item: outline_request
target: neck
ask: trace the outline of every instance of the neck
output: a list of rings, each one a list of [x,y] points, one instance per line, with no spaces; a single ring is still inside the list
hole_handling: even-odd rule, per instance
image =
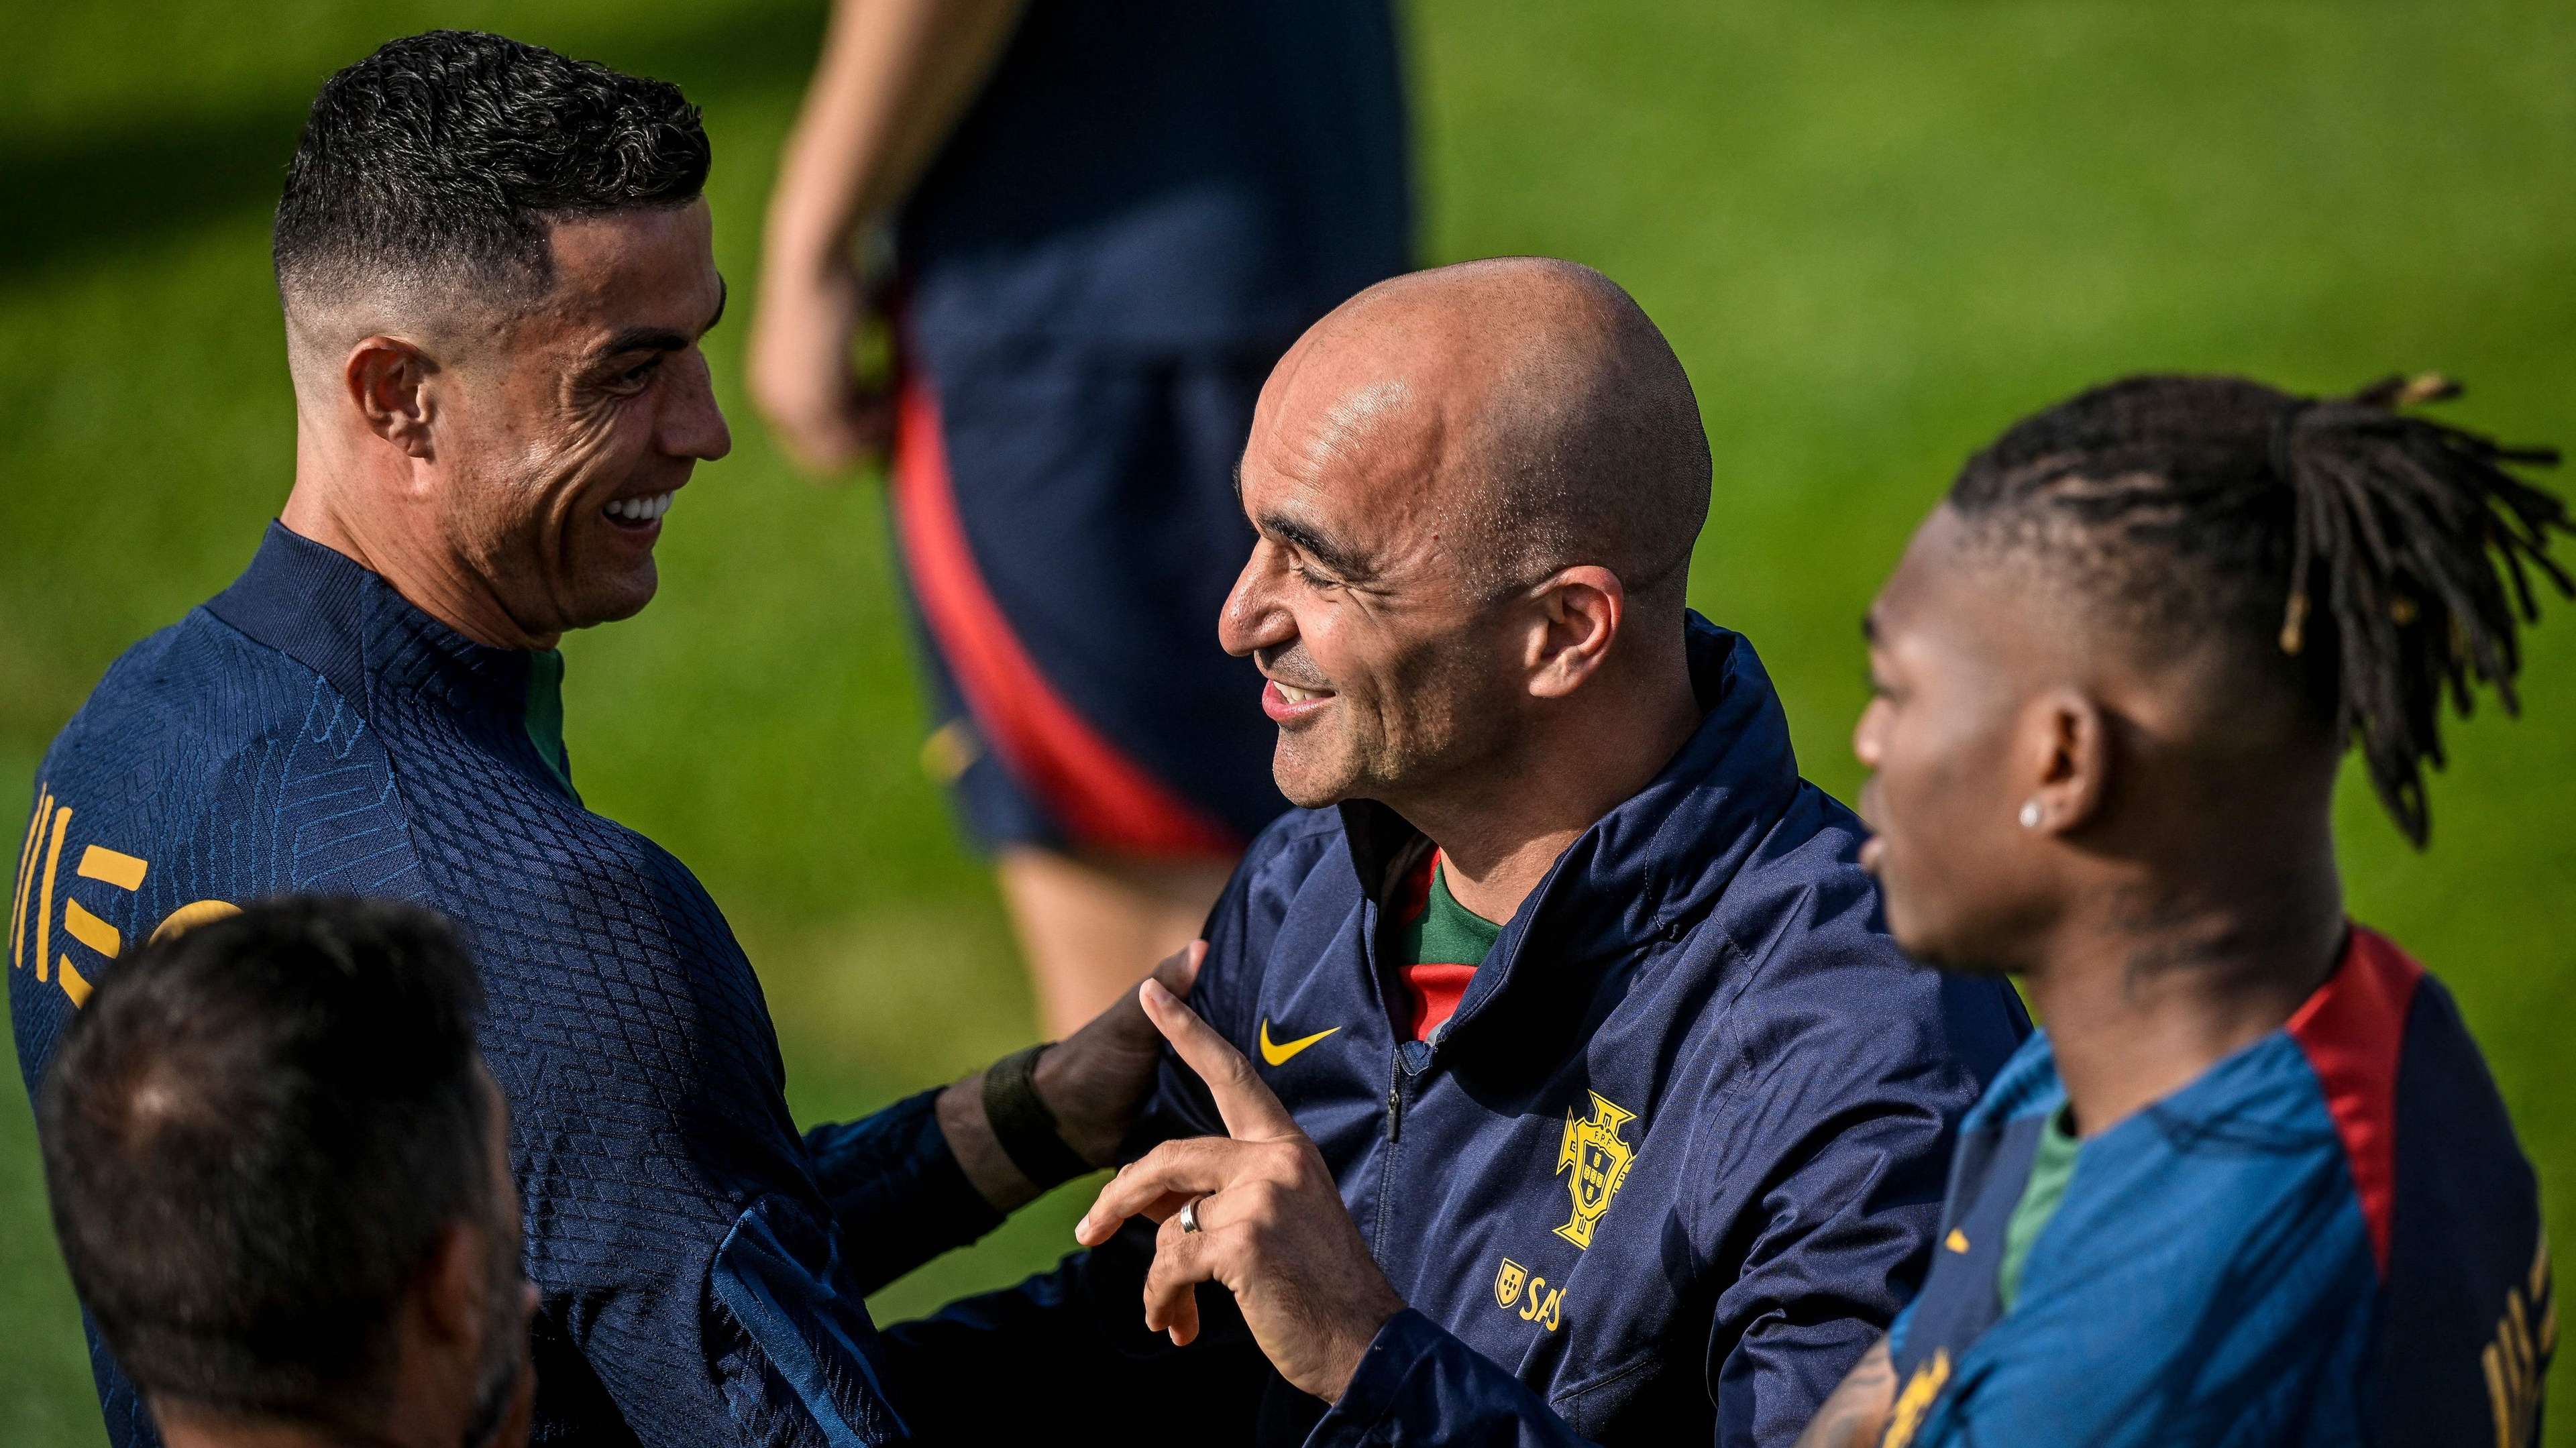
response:
[[[2347,928],[2329,840],[2320,840],[2258,876],[2221,871],[2179,888],[2142,870],[2134,879],[2102,879],[2079,896],[2097,903],[2085,918],[2067,920],[2025,975],[2029,999],[2046,1028],[2078,1132],[2092,1136],[2190,1083],[2222,1059],[2284,1024],[2332,970]]]
[[[560,634],[534,634],[521,627],[491,590],[447,541],[424,491],[405,479],[367,477],[365,467],[326,457],[309,445],[310,429],[299,428],[296,480],[279,519],[291,532],[341,553],[384,579],[408,602],[475,643],[499,649],[535,650],[555,647]],[[367,506],[352,506],[351,498],[364,494]]]
[[[1460,905],[1491,921],[1508,921],[1568,846],[1601,817],[1649,784],[1694,734],[1702,717],[1678,638],[1665,662],[1627,689],[1602,689],[1588,707],[1563,709],[1562,716],[1523,732],[1523,742],[1504,761],[1484,761],[1455,788],[1430,799],[1406,802],[1397,809],[1442,849],[1446,884]]]
[[[153,1417],[168,1448],[421,1448],[435,1439],[380,1429],[360,1429],[268,1418],[242,1418],[185,1407],[157,1399],[152,1402]]]

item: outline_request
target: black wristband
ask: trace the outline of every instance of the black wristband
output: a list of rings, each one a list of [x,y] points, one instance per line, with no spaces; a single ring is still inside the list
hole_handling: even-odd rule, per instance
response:
[[[1094,1168],[1063,1141],[1053,1115],[1033,1085],[1038,1059],[1056,1043],[1042,1043],[1008,1055],[986,1069],[982,1094],[988,1121],[1000,1146],[1018,1170],[1042,1191],[1090,1172]]]

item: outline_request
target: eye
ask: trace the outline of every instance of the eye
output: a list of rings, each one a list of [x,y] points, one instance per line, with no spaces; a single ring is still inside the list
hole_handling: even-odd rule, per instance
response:
[[[643,363],[620,374],[617,380],[621,385],[637,388],[647,385],[662,366],[662,357],[656,356]]]
[[[1303,561],[1292,561],[1289,566],[1292,573],[1308,587],[1319,591],[1340,586],[1338,581],[1311,569]]]

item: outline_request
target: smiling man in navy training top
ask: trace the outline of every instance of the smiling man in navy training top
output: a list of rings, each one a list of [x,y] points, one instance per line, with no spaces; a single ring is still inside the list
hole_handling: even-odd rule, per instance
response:
[[[710,153],[696,110],[673,88],[490,35],[439,32],[395,41],[326,82],[307,122],[277,215],[275,254],[298,417],[295,479],[283,512],[236,583],[120,658],[45,757],[14,896],[9,997],[19,1061],[33,1085],[89,993],[138,944],[283,891],[411,898],[457,918],[471,939],[491,1004],[481,1046],[511,1105],[511,1165],[525,1204],[539,1443],[849,1447],[906,1437],[904,1394],[878,1371],[864,1295],[942,1249],[976,1237],[1037,1189],[1013,1163],[1026,1158],[1052,1182],[1107,1160],[1155,1073],[1159,1041],[1132,1004],[1037,1057],[800,1137],[783,1094],[783,1067],[758,980],[712,899],[671,854],[582,806],[561,737],[561,634],[636,614],[654,596],[662,518],[695,470],[730,446],[699,343],[725,307],[702,186]],[[93,1360],[113,1445],[151,1444],[154,1428],[119,1365],[93,1335]]]
[[[1235,1101],[1274,1091],[1294,1128],[1226,1114],[1176,1061],[1134,1144],[1171,1137],[1113,1182],[1081,1229],[1092,1250],[1031,1283],[887,1331],[895,1371],[927,1391],[924,1429],[988,1442],[1094,1411],[1189,1425],[1205,1441],[1318,1442],[1787,1442],[1907,1298],[1927,1263],[1953,1127],[2028,1027],[2008,988],[1915,968],[1886,937],[1851,813],[1798,776],[1780,703],[1750,643],[1685,609],[1687,563],[1710,501],[1710,451],[1687,379],[1654,324],[1606,277],[1570,263],[1516,258],[1425,272],[1371,288],[1311,329],[1270,377],[1240,467],[1242,503],[1259,539],[1221,615],[1225,646],[1259,662],[1281,789],[1302,807],[1260,836],[1214,912],[1193,1008],[1241,1054],[1219,1083]],[[1015,1361],[1012,1393],[964,1390],[997,1360]]]

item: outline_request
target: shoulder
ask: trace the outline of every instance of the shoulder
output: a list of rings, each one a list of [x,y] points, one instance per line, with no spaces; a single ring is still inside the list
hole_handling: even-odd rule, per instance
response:
[[[415,898],[421,893],[416,856],[402,819],[388,757],[359,712],[316,674],[239,634],[201,609],[125,651],[54,740],[36,773],[15,918],[37,937],[60,996],[75,1005],[128,954],[174,920],[201,920],[258,897],[293,890]]]
[[[2379,1279],[2330,1119],[2294,1044],[2277,1032],[2225,1061],[2189,1086],[2084,1143],[2062,1204],[2029,1250],[2020,1300],[1960,1363],[1960,1412],[2006,1441],[2298,1442],[2297,1421],[2354,1423],[2367,1377]],[[2153,1323],[2153,1332],[2101,1333],[2104,1321]]]
[[[1254,839],[1210,914],[1203,934],[1210,947],[1192,998],[1201,1015],[1238,1042],[1249,1041],[1252,1028],[1248,1015],[1271,957],[1285,942],[1302,939],[1304,933],[1293,924],[1301,903],[1336,864],[1349,899],[1334,898],[1345,909],[1326,909],[1337,921],[1358,898],[1356,879],[1350,870],[1347,836],[1338,810],[1294,809],[1271,823]]]
[[[1724,892],[1708,923],[1741,958],[1741,982],[1723,1016],[1729,1033],[1748,1060],[1851,1074],[1859,1081],[1889,1071],[1907,1075],[1929,1066],[1948,1079],[1945,1096],[1964,1084],[1969,1096],[1998,1074],[2029,1033],[2028,1016],[2006,980],[1942,972],[1907,958],[1886,929],[1878,886],[1857,861],[1864,830],[1848,808],[1804,782]]]
[[[36,784],[78,813],[73,830],[150,861],[145,895],[190,891],[161,903],[172,907],[200,896],[233,900],[290,888],[378,892],[409,867],[398,827],[394,775],[384,746],[358,707],[311,669],[244,636],[201,608],[132,647],[115,662],[48,750]]]
[[[2299,1047],[2285,1031],[2275,1031],[2217,1063],[2193,1082],[2087,1141],[2077,1167],[2098,1220],[2087,1213],[2107,1242],[2127,1237],[2161,1265],[2157,1272],[2178,1293],[2230,1290],[2265,1278],[2302,1275],[2296,1263],[2327,1257],[2350,1257],[2374,1278],[2369,1238],[2335,1113]]]
[[[200,608],[128,648],[112,663],[58,738],[56,747],[98,747],[176,734],[200,740],[238,739],[295,727],[304,720],[319,676],[284,655],[250,640]]]
[[[1263,830],[1248,847],[1212,913],[1208,932],[1212,953],[1238,954],[1247,949],[1267,950],[1269,939],[1323,872],[1338,864],[1341,878],[1356,898],[1357,883],[1349,865],[1348,838],[1337,810],[1291,810]]]
[[[1272,821],[1248,846],[1235,878],[1267,885],[1294,886],[1334,853],[1347,849],[1344,822],[1338,810],[1331,808],[1292,809]]]

